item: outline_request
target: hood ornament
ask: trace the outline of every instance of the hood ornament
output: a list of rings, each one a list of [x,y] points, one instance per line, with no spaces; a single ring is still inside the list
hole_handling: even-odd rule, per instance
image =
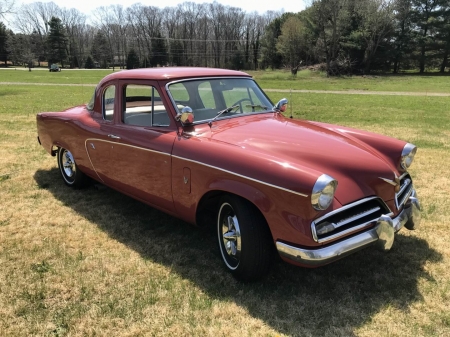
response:
[[[387,178],[380,177],[378,178],[394,186],[395,193],[398,193],[400,189],[400,180],[396,173],[394,173],[394,180],[387,179]]]

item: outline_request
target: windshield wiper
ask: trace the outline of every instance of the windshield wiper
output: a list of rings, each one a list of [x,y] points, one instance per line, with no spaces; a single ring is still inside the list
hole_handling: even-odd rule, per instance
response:
[[[208,122],[208,125],[211,127],[213,121],[214,121],[223,114],[228,113],[240,107],[238,106],[240,105],[236,105],[225,109],[218,112],[217,115]]]
[[[260,108],[266,110],[268,109],[268,107],[264,105],[258,104],[253,104],[255,105],[249,104],[244,106],[247,107],[251,107],[253,112],[254,112],[255,107],[256,108]]]

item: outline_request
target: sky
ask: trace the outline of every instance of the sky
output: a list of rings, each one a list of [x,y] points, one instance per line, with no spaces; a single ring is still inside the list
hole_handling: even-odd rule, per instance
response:
[[[88,15],[96,8],[102,6],[108,6],[114,4],[121,4],[125,9],[136,3],[140,3],[147,6],[153,6],[162,8],[167,7],[176,7],[177,5],[189,1],[177,0],[165,0],[161,1],[149,0],[130,0],[126,1],[114,0],[80,0],[76,1],[70,0],[53,0],[53,2],[61,8],[75,8]],[[305,8],[304,0],[265,0],[255,1],[243,0],[217,0],[216,2],[226,6],[236,7],[240,8],[246,12],[251,13],[255,11],[262,14],[269,10],[276,11],[292,12],[297,13]],[[51,2],[46,0],[15,0],[18,4],[22,3],[45,2]],[[201,3],[209,3],[213,1],[197,0],[191,0],[188,2]]]

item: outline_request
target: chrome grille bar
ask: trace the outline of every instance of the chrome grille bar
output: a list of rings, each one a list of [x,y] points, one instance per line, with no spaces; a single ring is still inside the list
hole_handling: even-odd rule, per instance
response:
[[[336,223],[334,227],[337,228],[345,225],[351,222],[355,221],[371,214],[381,209],[380,207],[376,207],[374,208],[361,213],[340,221]]]
[[[364,229],[373,226],[383,214],[392,214],[389,208],[381,198],[377,197],[369,197],[357,201],[351,204],[346,205],[331,212],[315,220],[311,224],[311,228],[313,239],[319,243],[324,243]],[[320,230],[321,234],[318,233],[319,226],[324,226],[329,228]]]

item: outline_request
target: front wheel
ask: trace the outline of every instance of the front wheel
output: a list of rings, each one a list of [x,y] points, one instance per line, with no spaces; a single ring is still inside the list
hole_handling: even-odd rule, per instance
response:
[[[79,170],[75,162],[74,158],[72,154],[69,150],[63,148],[59,148],[57,155],[57,160],[61,175],[66,185],[76,188],[79,188],[84,186],[87,180],[87,178],[84,173]]]
[[[217,233],[220,252],[224,263],[226,267],[233,275],[236,279],[246,282],[255,281],[260,279],[267,275],[270,269],[273,257],[273,243],[270,231],[265,220],[259,211],[248,201],[242,198],[232,195],[228,195],[221,198],[219,205],[217,219]]]

